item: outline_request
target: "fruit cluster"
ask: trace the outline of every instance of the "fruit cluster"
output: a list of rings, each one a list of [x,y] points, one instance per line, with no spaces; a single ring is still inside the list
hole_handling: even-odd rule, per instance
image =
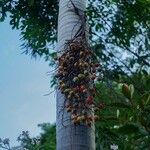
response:
[[[62,55],[57,58],[58,64],[58,71],[56,75],[58,79],[59,84],[59,88],[66,98],[65,107],[67,111],[71,113],[71,119],[74,124],[77,124],[84,123],[89,126],[99,118],[97,115],[94,115],[94,112],[98,111],[98,110],[103,108],[102,104],[98,105],[94,102],[94,98],[96,93],[95,84],[94,86],[95,80],[97,80],[98,79],[100,66],[98,63],[94,63],[92,60],[93,55],[92,51],[88,47],[85,41],[86,40],[77,40],[77,39],[68,44],[66,49],[65,50]]]

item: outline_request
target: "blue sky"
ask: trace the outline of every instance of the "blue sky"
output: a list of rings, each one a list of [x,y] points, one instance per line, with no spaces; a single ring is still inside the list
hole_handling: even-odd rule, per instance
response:
[[[2,138],[9,137],[12,145],[16,145],[16,139],[19,134],[24,130],[28,130],[32,136],[38,135],[40,130],[36,125],[40,123],[47,122],[54,123],[56,114],[55,113],[55,93],[53,93],[49,96],[42,96],[48,93],[54,89],[50,89],[50,76],[45,75],[50,69],[48,65],[44,60],[40,59],[36,60],[31,58],[31,57],[20,53],[22,52],[20,48],[21,42],[19,39],[19,31],[12,30],[7,19],[4,23],[0,23],[0,137]]]

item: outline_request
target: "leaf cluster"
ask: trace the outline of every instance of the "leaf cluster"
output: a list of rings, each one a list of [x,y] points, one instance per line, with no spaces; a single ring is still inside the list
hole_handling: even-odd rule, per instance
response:
[[[10,24],[13,30],[14,29],[19,29],[21,33],[20,35],[21,37],[22,42],[23,42],[21,46],[25,53],[31,53],[33,57],[34,56],[47,56],[46,59],[49,55],[49,49],[50,45],[54,43],[56,40],[56,36],[57,32],[56,30],[57,26],[58,10],[58,6],[57,1],[53,0],[49,1],[50,0],[35,0],[37,1],[31,0],[2,0],[4,1],[0,1],[0,6],[1,10],[0,15],[1,16],[0,20],[3,21],[5,20],[6,16],[10,15]]]
[[[101,119],[100,120],[96,125],[97,135],[97,150],[101,149],[110,149],[110,145],[111,145],[115,144],[119,146],[119,149],[131,149],[135,150],[144,149],[148,150],[150,146],[149,144],[150,138],[150,114],[149,116],[150,108],[150,76],[147,74],[142,73],[144,72],[139,72],[139,73],[131,77],[134,81],[134,84],[129,80],[126,79],[126,82],[122,84],[120,83],[113,82],[111,87],[109,86],[105,83],[98,83],[97,88],[100,89],[101,93],[99,97],[98,98],[99,101],[105,101],[107,105],[106,104],[106,109],[102,111],[99,115]]]

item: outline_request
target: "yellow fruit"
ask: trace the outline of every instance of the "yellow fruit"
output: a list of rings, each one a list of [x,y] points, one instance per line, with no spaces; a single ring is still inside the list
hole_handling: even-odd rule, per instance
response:
[[[67,54],[65,58],[68,60],[70,56],[68,55]]]
[[[69,94],[67,98],[70,99],[73,97]]]
[[[84,74],[87,75],[88,73],[87,69],[86,71],[85,69]]]
[[[68,111],[66,112],[71,112],[72,108],[70,105],[66,110]]]
[[[100,108],[96,107],[95,106],[94,111],[98,111],[99,109]]]
[[[73,80],[75,82],[77,82],[79,80],[78,77],[74,77]]]
[[[80,53],[80,56],[83,56],[84,52],[82,50]]]
[[[75,119],[76,120],[78,116],[76,115],[71,115],[71,119],[74,120]]]
[[[80,98],[78,94],[75,94],[75,96],[77,99],[81,99]]]
[[[64,93],[68,93],[70,90],[71,89],[66,89],[65,88]]]
[[[63,77],[64,76],[68,73],[64,71],[63,73]]]
[[[81,68],[83,65],[83,63],[80,62],[79,65]]]
[[[75,92],[71,91],[70,90],[69,95],[73,95],[74,93]]]
[[[65,84],[63,82],[60,86],[62,87],[60,88],[64,88],[65,86]]]
[[[87,91],[87,89],[85,89],[84,88],[83,93],[86,93]]]
[[[94,121],[97,121],[99,118],[99,116],[95,115],[94,117]]]
[[[79,118],[83,121],[85,121],[85,116],[83,115]]]
[[[83,74],[79,74],[78,77],[80,78],[84,78],[86,76]]]
[[[76,68],[78,65],[77,61],[74,65]]]
[[[84,67],[88,67],[88,63],[86,61],[84,64]]]
[[[74,57],[70,57],[70,61],[73,61],[74,59]]]
[[[80,122],[81,121],[81,117],[79,115],[77,118],[77,122]]]

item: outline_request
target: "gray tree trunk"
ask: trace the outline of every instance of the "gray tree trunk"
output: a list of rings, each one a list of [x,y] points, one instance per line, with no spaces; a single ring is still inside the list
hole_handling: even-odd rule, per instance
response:
[[[65,99],[64,97],[58,89],[57,92],[57,111],[56,128],[57,148],[57,150],[95,150],[95,129],[93,124],[91,128],[85,125],[77,125],[72,124],[70,118],[70,114],[65,111],[64,108],[64,103]],[[80,28],[81,22],[79,18],[73,10],[74,10],[73,5],[72,5],[70,0],[60,0],[59,3],[59,9],[58,30],[58,40],[57,51],[60,51],[64,49],[64,46],[66,42],[66,40],[69,40],[73,38],[79,28]],[[75,6],[84,11],[85,11],[86,5],[86,0],[72,0],[72,1],[75,5]]]

